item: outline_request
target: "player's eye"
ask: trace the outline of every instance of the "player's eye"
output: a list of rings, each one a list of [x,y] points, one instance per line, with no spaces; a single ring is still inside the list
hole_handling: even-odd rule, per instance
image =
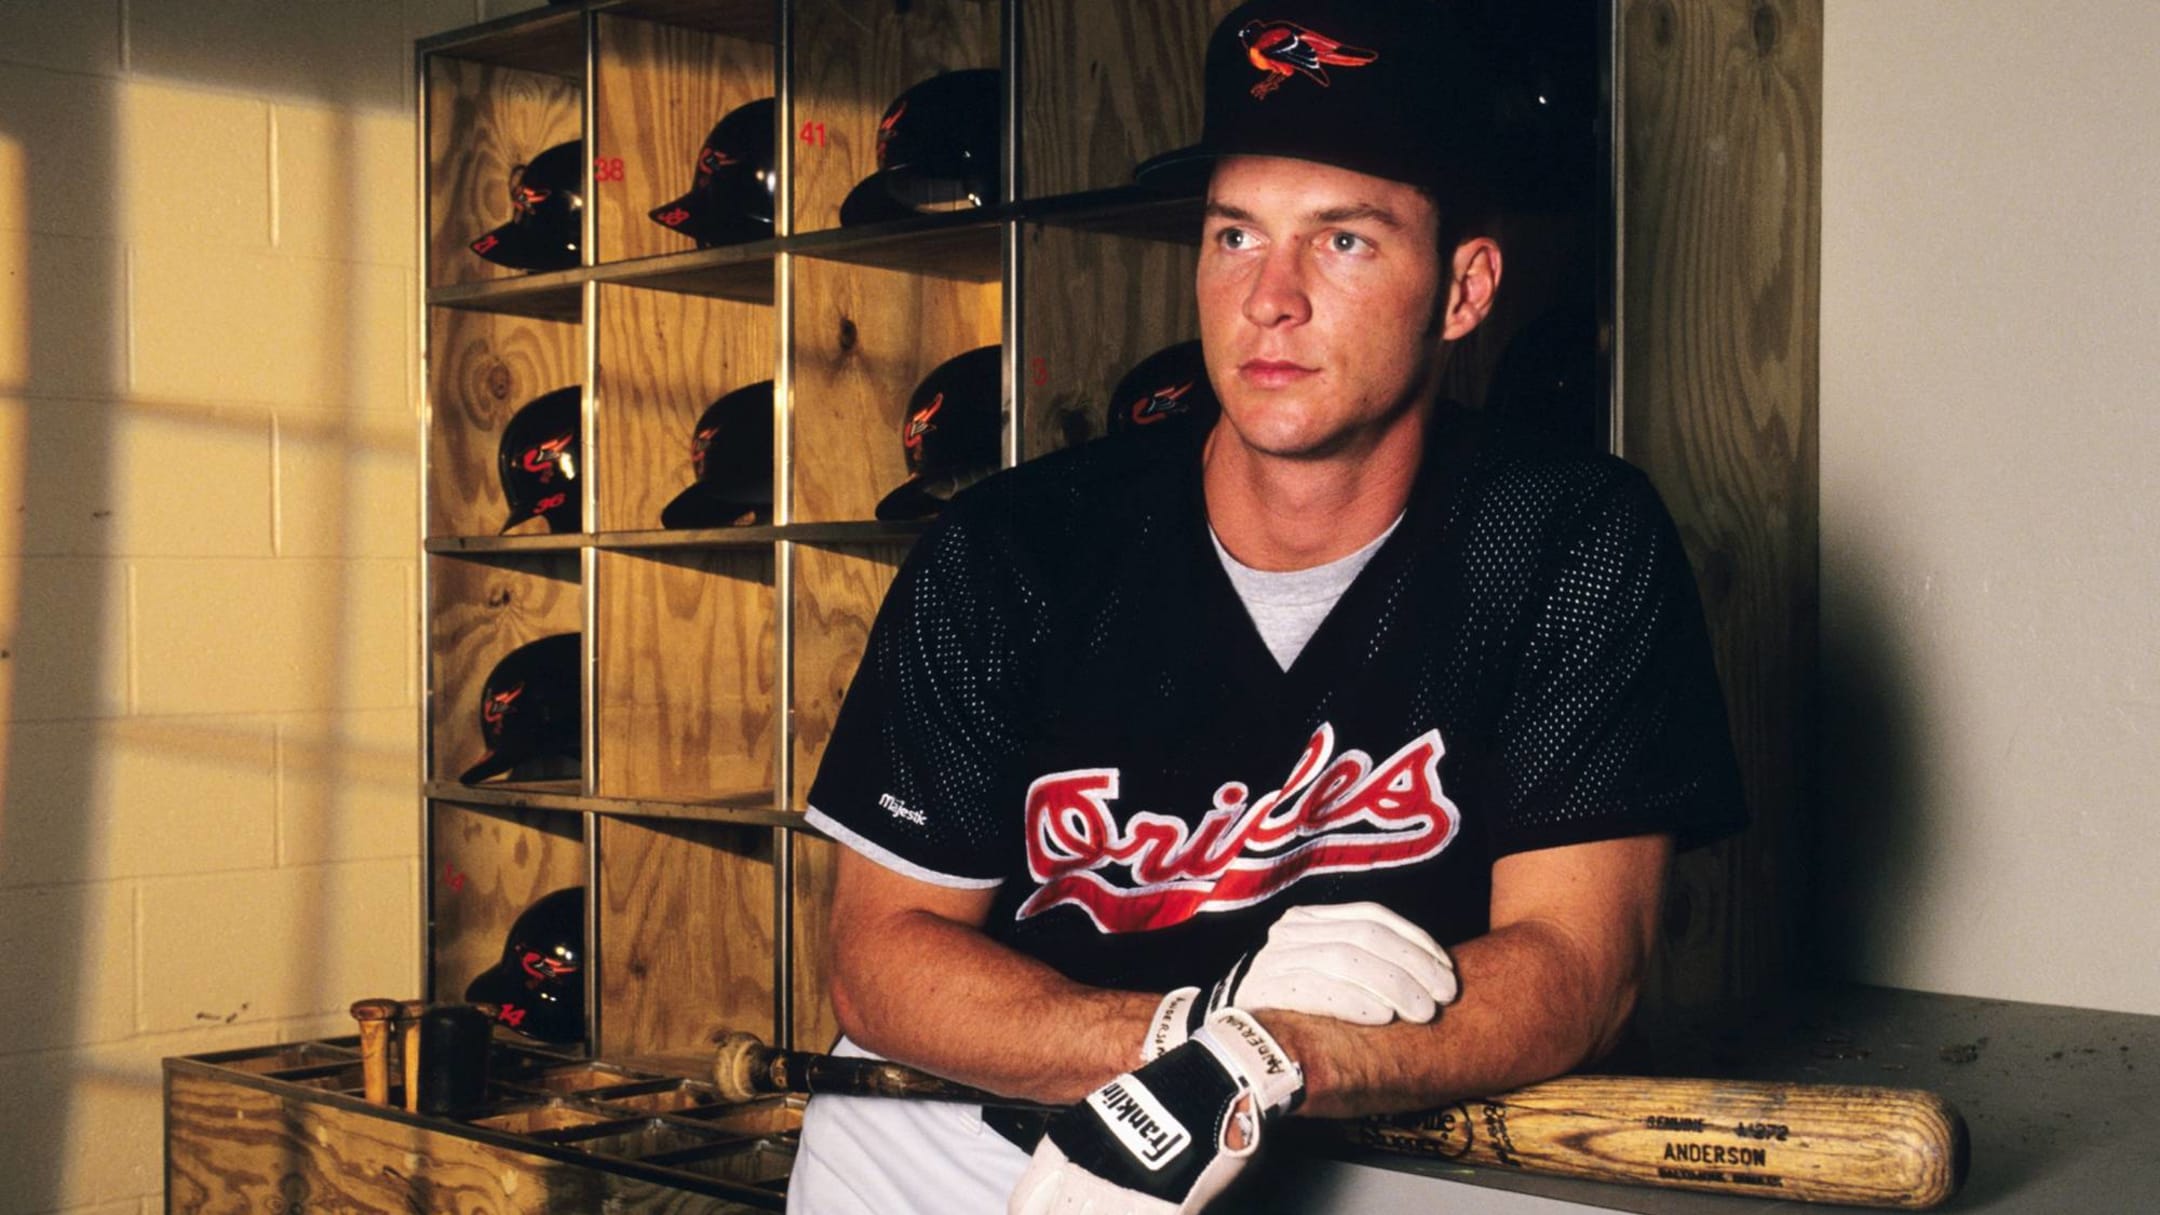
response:
[[[1355,255],[1371,251],[1373,246],[1369,240],[1354,233],[1338,230],[1327,235],[1327,247],[1331,252],[1348,255]]]
[[[1216,231],[1215,240],[1218,246],[1228,251],[1236,251],[1249,248],[1252,242],[1251,234],[1242,228],[1234,226],[1226,226]]]

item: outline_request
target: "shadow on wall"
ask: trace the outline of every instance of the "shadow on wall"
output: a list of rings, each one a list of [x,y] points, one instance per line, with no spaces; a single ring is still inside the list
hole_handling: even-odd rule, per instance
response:
[[[356,522],[391,511],[410,521],[412,495],[384,504],[366,463],[411,462],[410,414],[361,369],[356,352],[382,350],[381,315],[363,309],[364,264],[410,266],[413,248],[351,249],[385,227],[376,211],[412,208],[412,185],[382,180],[354,128],[369,115],[410,113],[412,39],[531,5],[497,0],[409,0],[297,7],[277,0],[19,0],[0,8],[0,915],[0,946],[10,959],[0,1080],[13,1111],[0,1117],[0,1212],[39,1211],[124,1199],[159,1189],[156,1055],[216,1047],[188,1019],[194,993],[159,993],[152,929],[214,949],[219,925],[153,924],[149,891],[237,865],[320,865],[347,855],[348,789],[413,786],[409,751],[357,744],[348,726],[365,666],[355,634],[385,619],[358,606],[383,588],[347,555],[369,550]],[[251,1012],[220,1004],[193,1019],[265,1040],[342,1001],[332,888],[287,876],[272,908],[242,903],[271,882],[207,882],[273,956],[228,958],[204,984],[269,993]],[[189,162],[190,140],[223,146],[162,94],[241,106],[302,107],[337,189],[309,190],[305,216],[280,215],[274,135],[263,168]],[[230,461],[267,483],[247,508],[273,520],[259,544],[202,540],[184,556],[142,538],[185,530],[204,508],[163,490],[220,474]],[[159,622],[162,643],[202,671],[276,669],[275,688],[250,687],[244,674],[201,703],[140,649],[143,621],[167,608],[142,571],[172,572],[196,561],[183,583],[217,610]],[[211,791],[260,774],[272,754],[280,815],[307,814],[317,834],[300,845],[282,821],[253,858],[210,864],[236,813]],[[148,214],[162,201],[267,196],[269,232],[229,251],[206,234],[197,253],[184,216]],[[147,247],[218,271],[197,312],[169,305],[137,313],[137,256]],[[281,602],[255,602],[216,581],[234,569],[295,595]],[[157,855],[151,840],[186,840],[187,860]],[[179,352],[184,373],[160,375],[155,360]],[[143,349],[137,329],[155,320],[159,349]]]
[[[1805,939],[1817,977],[1832,981],[1872,981],[1908,968],[1915,933],[1882,930],[1919,881],[1949,825],[1930,818],[1922,738],[1924,715],[1911,638],[1901,635],[1883,583],[1863,554],[1835,549],[1826,537],[1821,555],[1823,607],[1820,643],[1819,805],[1804,820],[1814,881]]]
[[[44,467],[70,469],[73,491],[95,501],[108,498],[113,410],[93,404],[122,397],[122,337],[110,323],[124,308],[124,252],[116,242],[86,236],[70,204],[86,190],[101,198],[117,197],[115,117],[109,108],[72,114],[69,138],[77,163],[64,170],[32,161],[43,141],[21,106],[0,107],[0,320],[14,331],[0,335],[0,405],[11,450],[0,452],[11,516],[0,522],[6,560],[0,576],[0,855],[34,851],[41,861],[32,889],[0,892],[10,923],[0,925],[0,940],[26,947],[6,951],[30,972],[11,977],[3,1010],[18,1049],[56,1046],[81,1040],[92,975],[83,961],[92,934],[116,930],[103,920],[107,893],[89,883],[93,825],[78,809],[93,804],[97,756],[82,741],[94,736],[59,723],[116,712],[109,693],[125,662],[100,644],[115,633],[114,605],[123,599],[117,563],[84,559],[36,545],[40,504],[32,488],[52,482],[35,474]],[[9,1181],[9,1201],[33,1210],[61,1206],[60,1150],[46,1150],[28,1159],[52,1162]],[[55,1135],[63,1135],[78,1111],[64,1086],[57,1106],[34,1115]]]

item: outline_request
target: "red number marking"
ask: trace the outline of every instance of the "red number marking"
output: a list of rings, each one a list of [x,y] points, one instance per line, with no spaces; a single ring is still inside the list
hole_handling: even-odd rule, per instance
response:
[[[626,172],[624,158],[595,158],[595,180],[601,182],[616,182],[624,180]]]
[[[799,134],[801,141],[812,146],[823,147],[826,141],[826,124],[821,122],[805,121],[801,128]]]
[[[446,884],[453,893],[460,892],[467,880],[465,875],[456,870],[454,863],[445,863],[444,878]]]
[[[1049,380],[1049,375],[1046,358],[1042,356],[1032,356],[1030,360],[1031,384],[1039,387],[1047,384]]]

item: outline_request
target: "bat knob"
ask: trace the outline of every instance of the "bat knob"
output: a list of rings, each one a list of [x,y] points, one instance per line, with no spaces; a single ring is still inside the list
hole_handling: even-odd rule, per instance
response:
[[[392,1019],[397,1015],[399,1008],[398,1002],[389,999],[375,998],[356,1001],[350,1007],[350,1013],[356,1021],[363,1023],[387,1021]]]
[[[715,1085],[723,1099],[733,1102],[747,1101],[764,1094],[767,1089],[759,1085],[758,1078],[768,1062],[769,1051],[755,1035],[739,1031],[731,1031],[720,1037],[715,1046],[712,1076]]]

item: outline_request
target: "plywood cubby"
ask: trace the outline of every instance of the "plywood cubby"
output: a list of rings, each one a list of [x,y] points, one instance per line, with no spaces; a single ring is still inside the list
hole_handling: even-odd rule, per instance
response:
[[[429,873],[428,980],[434,1000],[460,1000],[469,982],[500,961],[508,932],[518,917],[539,898],[564,888],[586,884],[587,857],[582,816],[570,812],[485,806],[442,800],[428,802]]]
[[[1199,336],[1192,289],[1195,252],[1192,246],[1052,225],[1020,224],[1022,342],[1016,395],[1021,403],[1020,455],[1023,460],[1104,434],[1109,393],[1129,368],[1161,348]]]
[[[796,676],[792,706],[794,787],[789,791],[789,806],[802,807],[847,688],[867,646],[870,629],[882,600],[908,550],[906,543],[886,543],[851,546],[797,545],[794,552],[793,625]]]
[[[611,1057],[708,1052],[720,1033],[743,1029],[771,1042],[774,1028],[774,832],[719,823],[610,817],[596,818],[600,870],[599,1053]]]
[[[577,325],[516,316],[445,308],[429,309],[429,390],[428,479],[426,533],[428,537],[493,536],[503,531],[509,513],[497,470],[502,430],[523,406],[544,394],[581,384],[580,330]],[[546,534],[546,522],[527,518],[512,530],[517,534]]]
[[[773,308],[736,301],[603,284],[596,293],[598,320],[595,436],[588,448],[596,480],[598,531],[657,530],[666,503],[696,480],[690,452],[696,424],[707,407],[726,393],[775,376],[777,343]]]
[[[904,541],[855,545],[794,545],[792,555],[793,658],[795,671],[790,708],[793,787],[787,791],[787,806],[803,808],[849,684],[867,647],[872,622],[910,546]],[[791,872],[790,1033],[798,1049],[827,1049],[838,1037],[838,1024],[828,996],[830,949],[827,918],[837,865],[836,844],[806,832],[784,832],[787,846],[793,848]]]
[[[925,276],[887,269],[801,257],[791,259],[795,286],[792,410],[792,520],[801,523],[869,520],[880,498],[909,478],[899,432],[910,400],[920,382],[948,358],[1002,340],[1000,284]]]
[[[597,128],[594,145],[596,209],[596,262],[611,262],[692,250],[693,239],[653,221],[647,213],[690,188],[703,139],[719,119],[743,104],[773,96],[776,34],[769,21],[759,36],[742,37],[603,12],[597,15],[595,77]]]
[[[793,232],[802,233],[838,227],[841,204],[857,184],[876,170],[877,127],[886,109],[903,90],[945,71],[1000,67],[1001,0],[914,0],[910,3],[866,5],[856,0],[797,0],[792,5],[792,118],[784,135],[793,141]],[[816,141],[801,139],[805,124],[815,124]]]
[[[509,189],[512,170],[552,146],[582,139],[582,65],[564,64],[561,75],[442,55],[429,57],[427,68],[426,176],[428,255],[426,282],[433,287],[514,278],[526,272],[490,263],[471,251],[468,244],[511,217]]]
[[[792,959],[791,1011],[793,1039],[798,1049],[825,1050],[838,1040],[840,1030],[827,990],[830,979],[831,944],[828,912],[836,880],[839,845],[810,833],[794,832],[787,837],[793,852],[791,893]]]
[[[777,739],[775,700],[778,609],[772,551],[763,546],[744,549],[675,549],[599,553],[597,563],[597,794],[609,798],[772,803]]]
[[[1129,186],[1134,165],[1152,155],[1198,142],[1202,123],[1201,65],[1207,36],[1237,0],[1161,3],[1129,0],[1016,0],[1023,65],[1019,86],[1021,166],[1018,185],[1021,198],[1042,198]]]
[[[485,682],[497,662],[517,647],[549,635],[581,632],[584,606],[577,557],[557,554],[508,554],[483,557],[429,556],[429,701],[433,708],[429,729],[433,779],[453,782],[486,752],[480,720],[480,701]],[[577,792],[580,780],[545,782],[560,791]]]

